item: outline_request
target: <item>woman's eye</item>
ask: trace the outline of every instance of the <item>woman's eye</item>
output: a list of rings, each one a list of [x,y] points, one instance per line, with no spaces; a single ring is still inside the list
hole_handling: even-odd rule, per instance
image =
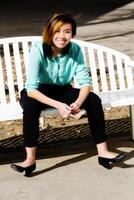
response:
[[[71,31],[67,31],[64,33],[71,33]]]
[[[72,32],[69,30],[63,32],[66,33],[70,34]],[[56,30],[57,34],[58,33],[62,32],[60,30]]]

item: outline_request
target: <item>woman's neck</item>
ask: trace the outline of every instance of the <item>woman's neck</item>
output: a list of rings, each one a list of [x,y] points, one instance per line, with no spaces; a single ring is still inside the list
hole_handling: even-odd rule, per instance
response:
[[[63,49],[60,49],[54,46],[52,46],[52,50],[54,58],[55,57],[61,55],[63,51]]]

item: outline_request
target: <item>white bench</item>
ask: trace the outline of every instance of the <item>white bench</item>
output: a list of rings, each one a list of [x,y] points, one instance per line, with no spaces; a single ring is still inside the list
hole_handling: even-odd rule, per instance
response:
[[[132,123],[132,139],[134,139],[134,78],[133,74],[132,67],[134,67],[134,62],[126,55],[113,49],[107,48],[103,46],[88,42],[72,39],[81,46],[87,66],[89,67],[89,73],[91,74],[93,86],[93,91],[100,96],[104,108],[118,107],[121,106],[130,106],[131,119]],[[28,58],[29,50],[31,46],[32,42],[41,41],[41,36],[26,36],[24,37],[18,37],[6,38],[0,39],[0,121],[22,119],[22,110],[19,104],[18,100],[20,92],[23,88],[25,79],[25,73],[26,67],[28,63]],[[44,114],[54,114],[54,110],[52,109],[43,113]],[[75,87],[79,87],[74,77]]]

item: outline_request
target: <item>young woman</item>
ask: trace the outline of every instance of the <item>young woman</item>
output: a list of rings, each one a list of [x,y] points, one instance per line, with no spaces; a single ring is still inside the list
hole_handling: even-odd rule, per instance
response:
[[[49,107],[53,107],[57,109],[62,117],[65,118],[72,114],[78,113],[82,107],[87,111],[87,115],[92,134],[93,140],[96,145],[98,153],[98,160],[99,164],[109,169],[110,163],[115,163],[121,161],[125,156],[125,154],[116,155],[115,153],[109,151],[107,147],[105,130],[104,119],[104,115],[100,98],[91,91],[91,81],[89,76],[87,67],[84,62],[83,55],[80,46],[70,41],[76,34],[76,21],[68,14],[59,13],[53,16],[47,23],[42,34],[43,38],[43,42],[36,42],[32,47],[29,58],[29,63],[27,71],[27,77],[25,87],[21,93],[21,97],[20,102],[23,108],[23,123],[24,143],[26,151],[26,159],[20,164],[22,165],[11,164],[11,167],[18,172],[24,172],[27,177],[36,169],[36,149],[38,144],[39,128],[39,117],[42,110]],[[73,88],[72,85],[74,74],[80,86],[80,89]]]

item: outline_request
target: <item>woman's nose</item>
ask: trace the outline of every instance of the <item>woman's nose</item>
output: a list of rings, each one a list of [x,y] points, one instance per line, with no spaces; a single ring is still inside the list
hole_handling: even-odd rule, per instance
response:
[[[61,36],[59,37],[64,37],[65,35],[63,31],[61,31],[59,35]]]

